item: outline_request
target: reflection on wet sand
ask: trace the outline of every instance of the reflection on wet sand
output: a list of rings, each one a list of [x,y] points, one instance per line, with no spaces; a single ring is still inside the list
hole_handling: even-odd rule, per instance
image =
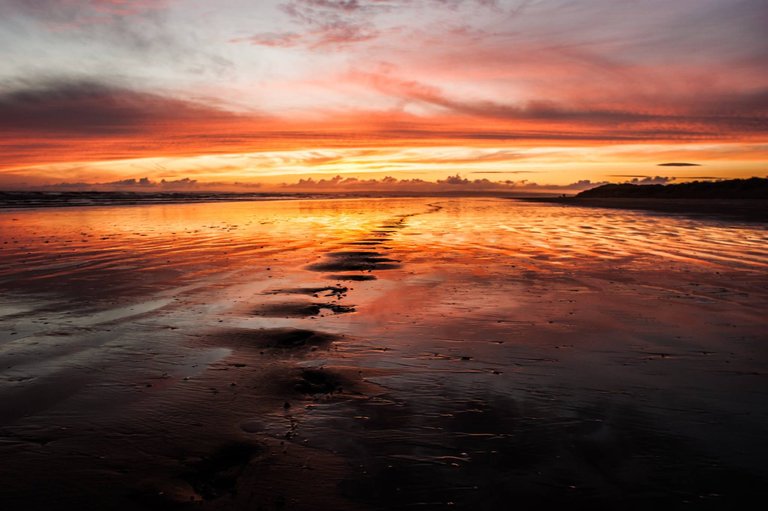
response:
[[[649,214],[486,199],[384,199],[176,205],[3,212],[0,269],[0,403],[1,500],[10,510],[82,506],[115,509],[350,509],[452,508],[498,509],[567,505],[600,509],[717,508],[749,502],[765,480],[763,436],[766,421],[765,324],[768,254],[765,226]],[[37,491],[43,479],[50,492]]]

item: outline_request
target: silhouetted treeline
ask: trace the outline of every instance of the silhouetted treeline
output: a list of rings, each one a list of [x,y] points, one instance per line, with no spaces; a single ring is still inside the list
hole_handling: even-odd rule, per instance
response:
[[[606,184],[580,193],[575,197],[584,198],[650,198],[741,199],[768,199],[768,179],[754,177],[746,179],[739,179],[716,181],[696,181],[683,183],[662,185]]]

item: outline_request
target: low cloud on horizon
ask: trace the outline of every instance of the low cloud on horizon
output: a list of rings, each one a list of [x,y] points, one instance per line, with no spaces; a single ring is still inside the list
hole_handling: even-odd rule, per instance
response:
[[[632,175],[614,174],[607,177],[626,177],[631,179],[624,182],[630,184],[642,185],[659,184],[667,184],[679,178],[668,176],[656,176],[636,175]]]
[[[606,184],[612,182],[583,179],[564,185],[538,183],[527,180],[514,180],[492,181],[486,178],[470,179],[457,174],[433,181],[416,178],[410,179],[400,179],[390,176],[368,179],[338,175],[328,178],[306,178],[290,183],[279,183],[275,184],[232,182],[200,182],[189,177],[173,180],[153,180],[149,177],[133,178],[100,183],[64,182],[55,184],[23,187],[24,189],[42,191],[122,191],[145,192],[234,192],[251,193],[257,191],[261,193],[309,193],[313,192],[328,193],[369,192],[395,193],[444,192],[480,192],[542,194],[574,193]],[[638,185],[665,184],[675,181],[676,177],[658,176],[615,175],[612,177],[627,177],[632,178],[619,182]]]

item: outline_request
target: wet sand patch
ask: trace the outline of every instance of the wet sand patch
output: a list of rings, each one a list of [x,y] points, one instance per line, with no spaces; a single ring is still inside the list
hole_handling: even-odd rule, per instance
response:
[[[363,504],[383,509],[399,509],[418,506],[428,497],[439,508],[452,506],[458,509],[505,509],[511,501],[525,509],[571,506],[580,509],[612,509],[620,501],[638,502],[632,509],[658,506],[665,508],[720,509],[732,504],[746,504],[750,486],[757,483],[756,478],[714,464],[694,473],[687,473],[679,458],[706,461],[684,441],[647,428],[647,423],[631,409],[621,409],[626,414],[608,418],[602,409],[590,407],[572,410],[576,418],[552,416],[552,411],[533,405],[539,416],[531,417],[531,403],[509,403],[467,400],[455,395],[449,411],[443,408],[443,419],[437,422],[430,415],[391,406],[371,406],[365,401],[350,401],[351,406],[370,418],[360,441],[365,447],[360,452],[383,450],[391,454],[385,458],[360,460],[364,470],[342,484],[342,494]],[[669,495],[678,493],[680,506],[669,506]],[[686,503],[684,495],[700,495],[698,504]],[[382,420],[373,413],[393,416]]]
[[[400,263],[393,262],[389,262],[343,261],[332,261],[334,262],[320,263],[307,267],[310,271],[323,272],[327,272],[332,271],[336,272],[345,271],[365,271],[384,270],[397,269],[401,267]]]
[[[208,338],[224,343],[241,347],[288,349],[296,349],[326,346],[341,338],[335,335],[312,330],[289,328],[259,329],[250,329],[240,328],[227,330],[213,334]]]
[[[386,254],[381,252],[370,250],[366,250],[364,251],[342,251],[330,252],[324,255],[327,257],[334,258],[382,258],[386,257]]]
[[[348,382],[340,374],[320,368],[321,369],[302,369],[300,377],[295,380],[294,389],[304,394],[331,394],[343,390],[343,388]]]
[[[143,495],[134,496],[137,504],[126,509],[157,510],[178,509],[229,510],[262,509],[267,510],[294,509],[317,509],[319,503],[321,508],[344,510],[351,510],[360,508],[339,495],[336,488],[348,473],[346,466],[340,458],[328,452],[301,445],[293,439],[293,434],[273,437],[259,435],[259,444],[255,445],[237,439],[195,459],[181,462],[173,478],[146,486]],[[311,475],[313,484],[307,484],[303,474]]]
[[[347,281],[360,281],[358,282],[366,281],[370,281],[377,280],[376,276],[371,274],[363,275],[358,275],[352,274],[348,275],[342,274],[333,274],[325,276],[325,278],[330,280]]]
[[[316,297],[324,296],[325,297],[335,297],[338,299],[346,295],[349,290],[346,286],[324,286],[322,287],[314,287],[294,288],[280,289],[267,292],[266,294],[298,294]]]
[[[236,493],[238,482],[247,466],[254,457],[262,453],[263,449],[249,443],[239,442],[222,446],[211,454],[190,465],[190,471],[182,477],[203,500],[213,500]]]
[[[310,271],[324,272],[357,271],[366,271],[396,269],[401,267],[399,261],[390,258],[375,256],[340,256],[336,257],[332,257],[330,261],[312,264],[306,267]]]
[[[282,317],[289,318],[310,317],[319,316],[325,312],[333,314],[342,314],[355,312],[355,307],[351,305],[343,305],[335,303],[288,302],[280,303],[268,303],[260,305],[256,308],[251,310],[252,315],[266,317]]]
[[[302,396],[315,399],[332,397],[339,398],[352,398],[367,397],[381,394],[385,392],[383,388],[366,380],[364,376],[390,374],[390,372],[370,368],[362,369],[357,367],[341,366],[321,366],[317,367],[296,367],[282,369],[271,374],[270,379],[275,386],[274,393],[283,394],[288,398],[291,394],[295,398]]]

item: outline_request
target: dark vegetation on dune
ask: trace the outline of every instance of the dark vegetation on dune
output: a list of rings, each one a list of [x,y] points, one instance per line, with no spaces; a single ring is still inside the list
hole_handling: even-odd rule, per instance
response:
[[[693,199],[768,199],[768,178],[761,178],[754,177],[747,179],[738,179],[718,181],[696,181],[683,183],[662,185],[606,184],[577,194],[576,198],[646,198]]]
[[[128,205],[158,203],[166,204],[173,203],[227,201],[245,201],[272,198],[302,198],[301,194],[271,193],[238,193],[216,192],[144,192],[110,191],[0,191],[0,208],[13,208],[81,206],[116,205]]]

